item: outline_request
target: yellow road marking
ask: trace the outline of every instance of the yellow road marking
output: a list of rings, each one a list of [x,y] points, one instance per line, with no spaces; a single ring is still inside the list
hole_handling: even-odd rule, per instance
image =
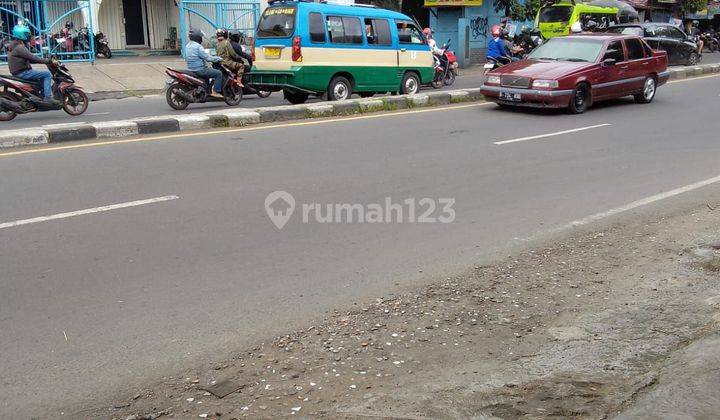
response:
[[[6,157],[45,152],[84,148],[132,143],[176,139],[188,137],[203,136],[220,134],[262,130],[278,128],[284,128],[333,123],[349,121],[370,119],[413,114],[446,110],[454,110],[487,105],[492,104],[487,102],[439,107],[431,107],[412,110],[391,112],[351,117],[338,117],[330,119],[315,120],[267,125],[263,125],[230,129],[225,129],[210,131],[182,133],[137,138],[118,140],[102,141],[61,146],[36,148],[10,152],[0,153],[0,157]]]

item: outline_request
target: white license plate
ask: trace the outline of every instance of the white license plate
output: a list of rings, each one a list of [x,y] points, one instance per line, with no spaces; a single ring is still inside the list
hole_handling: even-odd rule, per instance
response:
[[[522,98],[521,94],[517,93],[501,91],[499,95],[500,99],[515,102],[519,102],[523,99]]]

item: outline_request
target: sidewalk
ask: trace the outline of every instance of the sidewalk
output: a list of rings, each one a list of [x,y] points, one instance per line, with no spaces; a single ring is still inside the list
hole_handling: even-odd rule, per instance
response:
[[[150,93],[156,93],[162,89],[166,80],[165,67],[185,67],[185,62],[181,57],[175,56],[165,57],[119,57],[108,60],[102,59],[97,61],[93,64],[89,63],[68,63],[67,66],[79,85],[83,87],[89,94],[92,100],[111,99]]]

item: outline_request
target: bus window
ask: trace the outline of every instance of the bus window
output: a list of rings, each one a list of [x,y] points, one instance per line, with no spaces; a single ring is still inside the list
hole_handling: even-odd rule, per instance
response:
[[[362,29],[358,18],[350,17],[328,16],[327,19],[327,24],[330,42],[342,44],[362,44],[363,42]]]
[[[365,23],[367,42],[372,45],[391,45],[392,41],[391,42],[390,27],[388,21],[383,19],[365,19]]]
[[[294,33],[295,21],[296,7],[269,7],[264,11],[257,28],[257,38],[284,38],[289,37]]]
[[[325,27],[323,19],[320,13],[313,12],[309,14],[310,37],[312,42],[324,43],[326,39]]]
[[[572,14],[572,6],[553,6],[551,7],[546,7],[541,10],[539,18],[540,23],[567,22],[569,21]]]
[[[414,23],[407,21],[396,21],[399,39],[399,43],[412,44],[425,44],[425,38],[421,31],[416,27]]]

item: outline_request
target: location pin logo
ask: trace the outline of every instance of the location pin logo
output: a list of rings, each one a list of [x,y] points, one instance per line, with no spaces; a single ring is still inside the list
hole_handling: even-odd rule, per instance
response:
[[[290,193],[283,191],[274,191],[267,196],[265,200],[265,209],[270,219],[279,230],[282,229],[289,220],[293,213],[295,208],[295,199]]]

